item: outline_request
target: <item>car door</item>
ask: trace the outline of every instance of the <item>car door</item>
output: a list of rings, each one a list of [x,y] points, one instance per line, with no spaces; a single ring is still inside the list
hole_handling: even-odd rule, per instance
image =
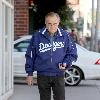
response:
[[[25,55],[27,48],[29,44],[29,41],[31,40],[27,39],[25,40],[23,40],[15,44],[14,45],[14,76],[24,76],[25,74]]]

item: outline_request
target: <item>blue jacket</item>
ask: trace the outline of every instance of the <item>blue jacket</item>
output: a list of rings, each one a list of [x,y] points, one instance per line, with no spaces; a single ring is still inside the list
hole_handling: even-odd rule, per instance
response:
[[[33,71],[37,71],[40,74],[51,76],[60,75],[62,75],[64,71],[60,69],[59,69],[58,65],[60,64],[58,63],[66,63],[69,67],[72,63],[72,62],[77,60],[77,51],[75,43],[70,39],[69,34],[65,31],[63,29],[59,28],[58,29],[56,33],[53,37],[52,39],[48,34],[48,32],[46,28],[42,28],[44,29],[40,29],[39,31],[35,32],[31,39],[30,44],[27,49],[25,56],[26,57],[26,61],[25,68],[27,74],[28,72],[28,75],[33,75]]]

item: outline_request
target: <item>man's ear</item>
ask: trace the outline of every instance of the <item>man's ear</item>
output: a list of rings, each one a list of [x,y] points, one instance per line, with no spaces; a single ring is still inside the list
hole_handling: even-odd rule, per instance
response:
[[[60,20],[59,18],[59,22],[60,24]]]

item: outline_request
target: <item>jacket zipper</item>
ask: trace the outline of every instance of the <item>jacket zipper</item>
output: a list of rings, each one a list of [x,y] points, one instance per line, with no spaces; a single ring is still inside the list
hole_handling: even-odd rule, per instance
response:
[[[50,40],[51,44],[51,62],[52,64],[52,60],[53,50],[53,37],[52,35]]]

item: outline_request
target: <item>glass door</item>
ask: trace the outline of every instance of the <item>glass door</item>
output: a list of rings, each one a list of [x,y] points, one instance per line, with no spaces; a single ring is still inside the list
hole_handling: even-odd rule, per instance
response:
[[[0,93],[3,97],[1,98],[6,98],[5,95],[7,93],[12,90],[13,90],[13,64],[12,55],[13,49],[12,51],[13,45],[13,33],[14,35],[13,27],[14,29],[13,24],[14,26],[13,21],[14,23],[13,18],[14,20],[13,11],[14,11],[13,2],[15,0],[0,0],[1,4],[0,7],[1,11],[0,13],[2,13],[0,18],[2,26],[1,29],[2,27],[1,32],[1,40],[2,38],[1,43],[2,43],[0,48],[2,49],[1,52],[2,59],[1,57],[2,63],[0,60],[1,64],[1,70],[0,75],[1,73],[0,80],[0,91],[1,89]]]

